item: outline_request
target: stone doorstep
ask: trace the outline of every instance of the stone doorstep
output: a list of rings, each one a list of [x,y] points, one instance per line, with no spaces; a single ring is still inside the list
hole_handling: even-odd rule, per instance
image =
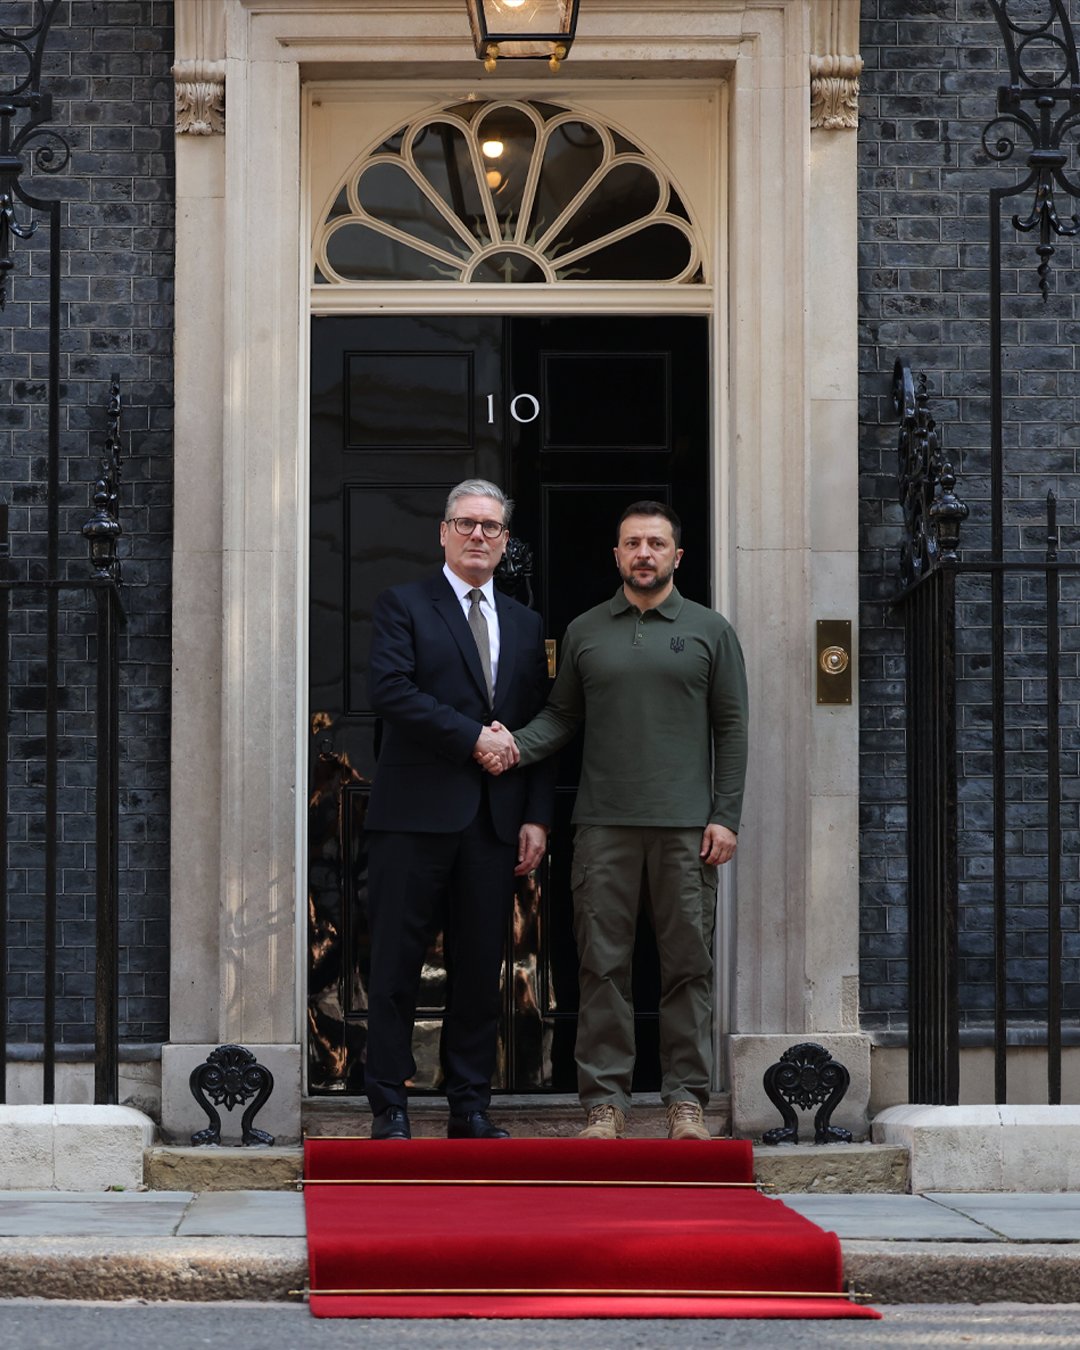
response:
[[[908,1189],[908,1157],[906,1149],[868,1144],[808,1146],[755,1147],[755,1176],[778,1192],[843,1193],[906,1193]],[[301,1148],[182,1147],[154,1146],[144,1153],[144,1182],[151,1191],[179,1191],[292,1190],[303,1173]]]

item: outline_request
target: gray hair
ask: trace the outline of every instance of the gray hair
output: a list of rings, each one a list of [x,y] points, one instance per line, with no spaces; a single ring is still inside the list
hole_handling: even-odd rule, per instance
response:
[[[450,520],[453,516],[455,505],[462,497],[475,496],[491,498],[501,505],[503,513],[503,525],[509,528],[514,502],[497,485],[487,480],[479,479],[467,479],[456,485],[450,492],[447,499],[443,520]]]

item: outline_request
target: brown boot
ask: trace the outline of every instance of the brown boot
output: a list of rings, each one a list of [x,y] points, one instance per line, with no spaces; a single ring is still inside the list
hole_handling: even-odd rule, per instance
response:
[[[588,1113],[586,1126],[577,1137],[585,1139],[615,1139],[625,1137],[626,1117],[620,1109],[610,1104],[602,1104],[591,1108]]]
[[[678,1140],[709,1140],[711,1136],[704,1120],[703,1108],[697,1102],[686,1100],[680,1100],[672,1103],[667,1109],[668,1128],[668,1138]]]

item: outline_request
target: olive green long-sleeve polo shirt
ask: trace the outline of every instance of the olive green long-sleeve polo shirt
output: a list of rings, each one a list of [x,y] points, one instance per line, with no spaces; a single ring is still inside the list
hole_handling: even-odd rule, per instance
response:
[[[583,770],[573,818],[575,824],[588,824],[692,827],[716,822],[738,832],[747,760],[747,692],[743,655],[734,630],[722,615],[682,597],[676,589],[656,608],[639,612],[620,588],[612,600],[583,613],[568,626],[556,681],[545,709],[514,734],[526,766],[561,749],[584,722]]]

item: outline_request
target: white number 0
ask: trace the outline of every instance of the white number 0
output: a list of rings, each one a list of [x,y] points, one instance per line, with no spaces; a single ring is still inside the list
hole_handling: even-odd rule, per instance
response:
[[[520,424],[529,424],[538,418],[541,410],[539,401],[533,394],[518,394],[511,400],[509,409],[511,417]],[[494,395],[490,393],[487,397],[488,424],[493,425],[495,421]],[[531,412],[527,415],[520,415],[519,406],[523,403],[531,406]]]

